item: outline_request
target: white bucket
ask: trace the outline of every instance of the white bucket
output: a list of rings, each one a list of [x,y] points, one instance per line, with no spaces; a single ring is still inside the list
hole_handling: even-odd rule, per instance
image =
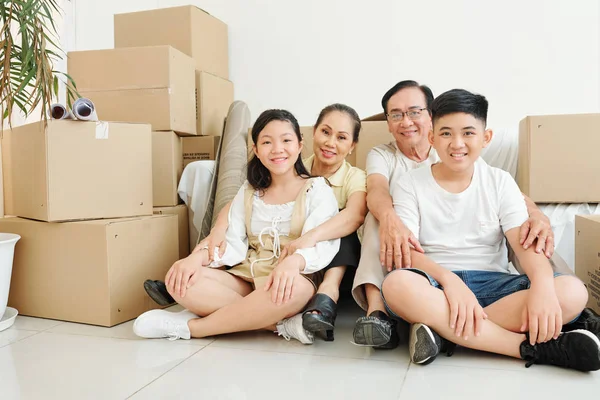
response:
[[[5,312],[8,301],[8,297],[10,285],[12,270],[14,255],[15,243],[21,238],[19,235],[10,233],[0,233],[0,320],[1,320]]]

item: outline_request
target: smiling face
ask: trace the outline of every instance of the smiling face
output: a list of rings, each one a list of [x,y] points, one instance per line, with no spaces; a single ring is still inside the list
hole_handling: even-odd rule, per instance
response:
[[[315,155],[315,160],[324,165],[329,166],[337,166],[341,165],[348,154],[355,146],[353,139],[354,124],[352,120],[346,113],[338,111],[332,111],[322,118],[321,122],[315,129],[313,135],[313,151]]]
[[[389,98],[386,112],[388,115],[388,127],[398,144],[400,148],[412,147],[416,147],[420,144],[427,141],[428,134],[432,127],[432,123],[430,115],[427,109],[427,104],[425,96],[419,87],[409,87],[400,90]],[[413,120],[405,114],[411,111],[416,111],[421,112],[419,116]],[[404,113],[403,118],[398,121],[393,121],[390,117],[391,114]]]
[[[290,122],[275,120],[268,123],[258,136],[257,143],[253,148],[255,154],[266,168],[274,175],[282,175],[294,171],[294,165],[298,158],[302,149],[302,146]]]
[[[491,140],[493,134],[491,130],[486,130],[484,122],[467,113],[453,113],[437,118],[434,123],[433,130],[429,135],[429,141],[437,152],[442,162],[442,166],[449,171],[456,173],[462,173],[472,171],[473,165],[480,155],[483,148],[487,147]]]

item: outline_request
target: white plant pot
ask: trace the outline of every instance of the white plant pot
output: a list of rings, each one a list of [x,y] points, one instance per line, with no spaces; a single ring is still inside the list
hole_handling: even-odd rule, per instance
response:
[[[19,235],[10,233],[0,233],[0,320],[1,320],[6,310],[11,279],[15,245],[17,241],[21,238]]]

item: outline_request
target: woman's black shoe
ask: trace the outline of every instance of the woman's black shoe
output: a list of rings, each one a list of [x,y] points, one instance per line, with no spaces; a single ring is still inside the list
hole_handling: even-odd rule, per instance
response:
[[[162,306],[168,306],[176,303],[172,296],[168,292],[165,284],[163,281],[155,280],[146,280],[144,283],[144,288],[148,295],[158,304]]]
[[[303,328],[310,332],[326,332],[326,341],[334,341],[334,336],[333,332],[337,313],[337,304],[328,296],[318,292],[311,300],[303,313]]]

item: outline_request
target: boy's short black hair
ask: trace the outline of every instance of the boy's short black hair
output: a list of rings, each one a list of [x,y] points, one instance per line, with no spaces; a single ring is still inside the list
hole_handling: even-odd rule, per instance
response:
[[[438,96],[433,102],[431,108],[432,118],[433,124],[438,119],[447,115],[457,113],[466,113],[482,121],[485,127],[487,121],[488,101],[483,95],[475,94],[463,89],[452,89]]]

